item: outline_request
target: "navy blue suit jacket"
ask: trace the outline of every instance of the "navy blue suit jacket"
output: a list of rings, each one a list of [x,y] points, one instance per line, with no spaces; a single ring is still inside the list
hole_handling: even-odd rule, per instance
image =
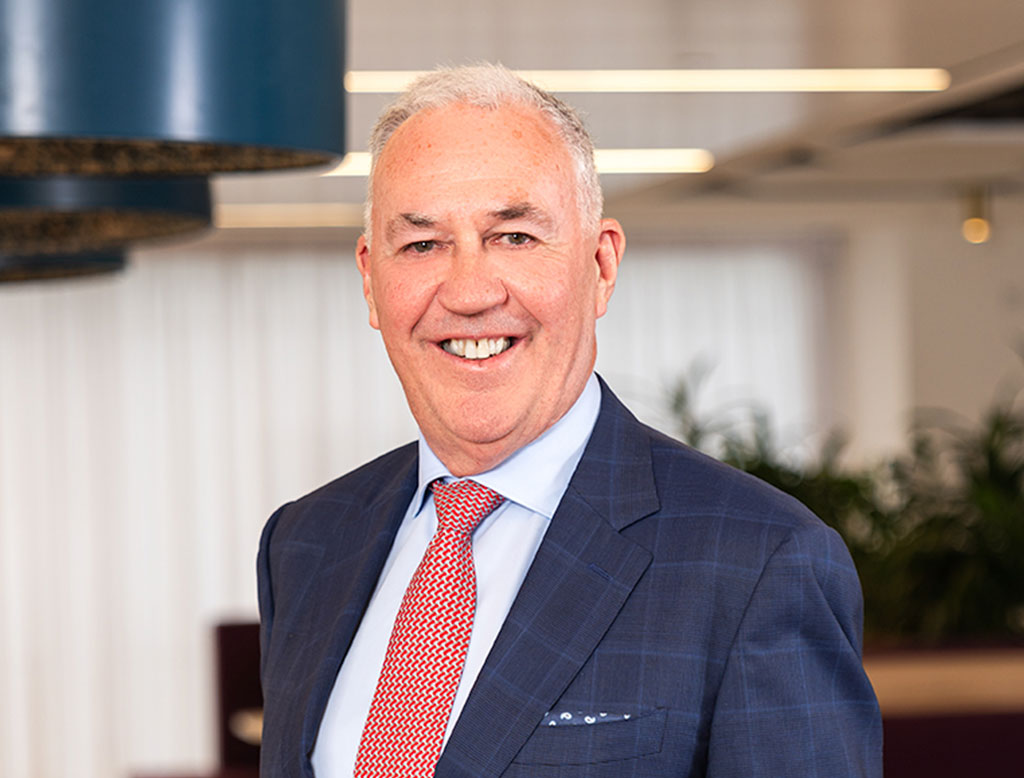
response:
[[[617,778],[675,776],[832,778],[881,775],[881,728],[877,702],[861,666],[861,593],[849,555],[837,534],[789,497],[640,424],[602,384],[602,407],[590,441],[436,768],[438,778],[581,776]],[[266,705],[261,767],[264,778],[311,777],[310,756],[330,692],[417,483],[417,447],[409,444],[276,511],[263,533],[258,564],[262,631],[262,677]]]

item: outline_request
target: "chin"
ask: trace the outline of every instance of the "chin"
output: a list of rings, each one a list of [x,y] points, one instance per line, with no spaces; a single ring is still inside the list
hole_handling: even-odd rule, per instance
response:
[[[472,419],[462,416],[457,419],[448,419],[444,426],[459,439],[471,444],[484,446],[489,444],[498,443],[507,438],[514,430],[516,426],[503,417],[495,415],[487,417],[479,417]],[[471,415],[472,409],[466,408],[467,412]]]

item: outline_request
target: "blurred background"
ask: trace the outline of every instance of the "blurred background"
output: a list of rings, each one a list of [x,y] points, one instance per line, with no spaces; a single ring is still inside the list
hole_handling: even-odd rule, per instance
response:
[[[754,470],[768,464],[780,485],[824,484],[806,499],[844,532],[859,562],[869,602],[897,602],[895,615],[869,610],[869,657],[887,716],[974,716],[992,732],[1024,721],[1024,664],[1018,642],[1024,623],[1020,418],[1012,404],[1024,374],[1024,4],[994,0],[633,0],[523,0],[515,5],[467,1],[349,0],[344,20],[328,24],[345,44],[345,150],[363,153],[374,116],[392,97],[359,76],[492,59],[521,70],[744,70],[742,85],[627,86],[558,93],[582,110],[599,149],[699,149],[697,173],[671,167],[643,173],[644,159],[603,175],[607,214],[622,221],[629,241],[615,296],[599,328],[598,370],[641,419]],[[210,774],[224,760],[215,626],[256,619],[254,559],[262,523],[275,508],[415,435],[414,426],[377,334],[369,328],[353,258],[366,182],[354,154],[339,168],[215,174],[211,227],[167,242],[130,244],[124,271],[98,277],[0,282],[0,774],[7,778]],[[894,647],[963,644],[999,673],[993,682],[974,664],[931,650],[936,666]],[[801,71],[870,68],[858,83],[806,86]],[[7,0],[1,22],[9,46],[32,4]],[[922,526],[933,564],[920,575],[893,572],[892,557],[921,561]],[[932,86],[901,86],[893,69],[942,68]],[[964,590],[999,604],[991,618],[974,625]],[[943,409],[938,436],[920,432],[921,409]],[[921,496],[948,488],[950,500],[924,512]],[[974,536],[989,514],[1000,524],[994,540]],[[901,594],[930,587],[940,593],[902,604]],[[932,727],[921,742],[957,739]],[[912,689],[905,669],[929,667]],[[797,83],[779,84],[778,69],[796,74]],[[990,478],[977,485],[973,455]],[[878,590],[880,579],[906,588]]]

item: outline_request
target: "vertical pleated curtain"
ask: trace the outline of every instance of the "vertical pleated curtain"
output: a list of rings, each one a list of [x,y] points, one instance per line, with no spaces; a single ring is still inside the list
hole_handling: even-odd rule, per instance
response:
[[[261,524],[272,509],[416,434],[378,335],[369,326],[349,248],[208,247],[140,252],[124,277],[44,285],[0,287],[0,772],[5,778],[126,778],[132,774],[213,769],[216,756],[211,628],[219,621],[256,618],[254,557]],[[756,399],[771,409],[783,429],[801,429],[815,421],[816,264],[790,246],[645,247],[629,252],[608,317],[600,322],[598,369],[643,419],[671,428],[666,402],[669,387],[698,357],[714,365],[705,392],[710,400]]]

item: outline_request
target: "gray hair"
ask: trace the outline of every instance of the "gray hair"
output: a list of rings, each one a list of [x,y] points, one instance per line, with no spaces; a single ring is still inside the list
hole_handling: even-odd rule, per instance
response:
[[[535,108],[552,122],[575,164],[576,172],[576,194],[584,224],[596,228],[602,214],[603,197],[594,162],[593,142],[580,117],[574,109],[548,92],[523,79],[507,68],[499,64],[483,63],[475,65],[439,68],[416,79],[379,117],[370,137],[371,168],[364,212],[364,229],[367,241],[371,241],[371,219],[374,172],[380,155],[388,141],[399,126],[416,113],[460,102],[492,109],[509,104],[519,104]]]

